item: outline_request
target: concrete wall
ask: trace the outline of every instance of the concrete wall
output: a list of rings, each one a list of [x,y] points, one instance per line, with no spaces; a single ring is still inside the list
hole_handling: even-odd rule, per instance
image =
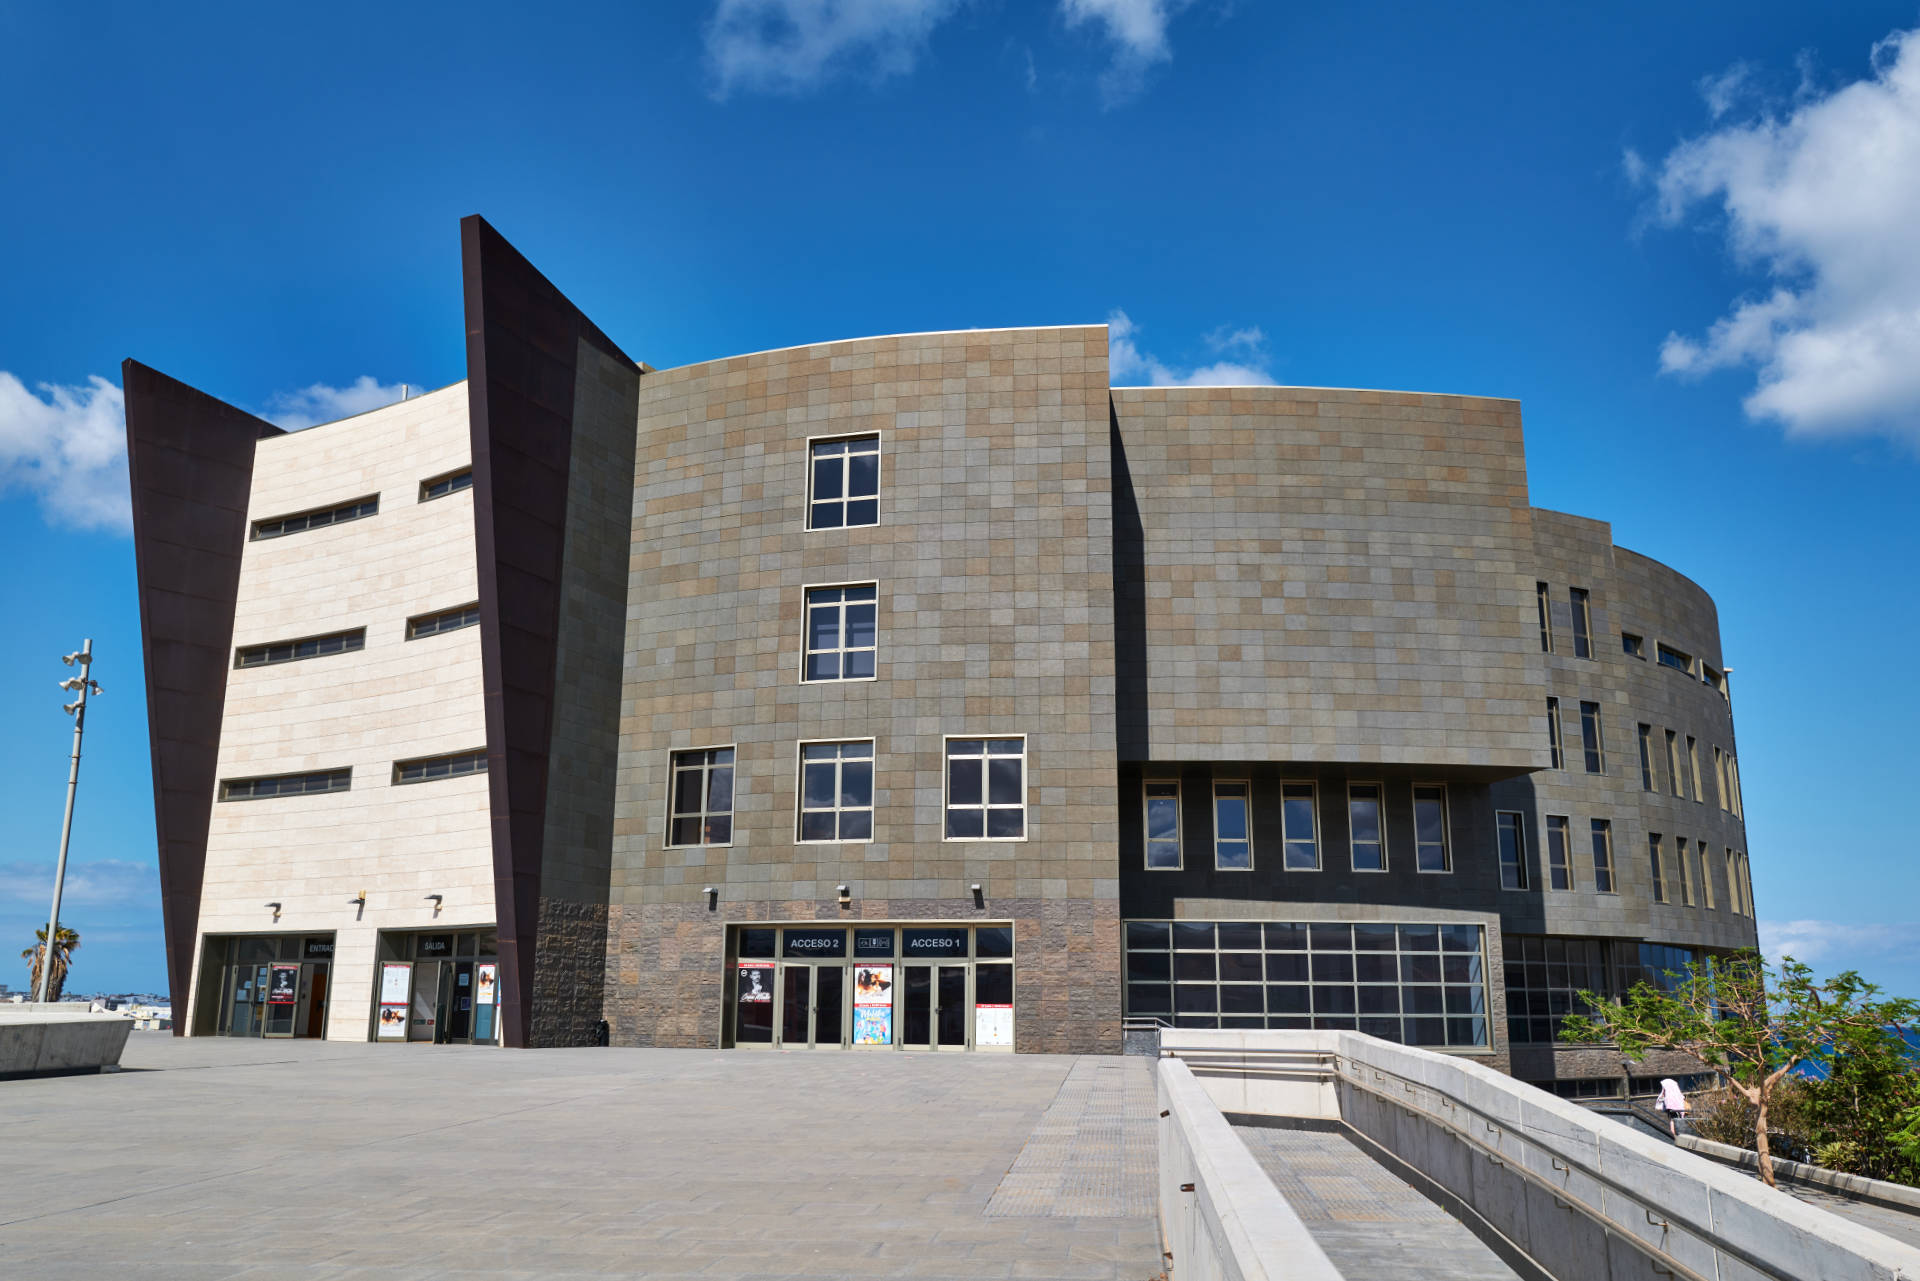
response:
[[[95,1072],[118,1064],[134,1022],[131,1018],[111,1013],[91,1013],[56,1002],[0,1005],[0,1080],[17,1077]]]

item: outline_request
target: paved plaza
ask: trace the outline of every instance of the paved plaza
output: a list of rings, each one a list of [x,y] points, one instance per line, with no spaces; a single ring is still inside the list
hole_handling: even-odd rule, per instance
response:
[[[763,1053],[604,1049],[536,1051],[284,1041],[184,1040],[136,1032],[117,1075],[0,1082],[0,1273],[46,1279],[387,1278],[785,1277],[1060,1278],[1145,1281],[1162,1271],[1153,1204],[1153,1093],[1147,1060],[968,1054]]]

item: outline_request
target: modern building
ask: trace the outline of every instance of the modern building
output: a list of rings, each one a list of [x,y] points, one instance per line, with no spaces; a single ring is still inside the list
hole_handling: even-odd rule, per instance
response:
[[[467,381],[342,421],[289,434],[129,360],[125,383],[169,963],[183,1033],[550,1044],[625,1045],[1117,1052],[1126,1018],[1219,1027],[1344,1027],[1470,1055],[1571,1093],[1618,1067],[1550,1041],[1577,996],[1755,941],[1728,682],[1712,600],[1679,573],[1613,545],[1606,524],[1530,507],[1519,405],[1496,398],[1310,388],[1114,388],[1103,325],[850,339],[654,371],[626,355],[479,218],[463,222]]]

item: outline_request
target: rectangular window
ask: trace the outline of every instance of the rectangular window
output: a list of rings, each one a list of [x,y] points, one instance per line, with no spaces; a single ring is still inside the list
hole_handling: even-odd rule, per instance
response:
[[[1658,663],[1691,676],[1693,672],[1693,660],[1690,655],[1673,649],[1664,644],[1657,644],[1656,649]]]
[[[1622,632],[1622,650],[1626,655],[1645,661],[1644,641],[1641,636]]]
[[[1349,822],[1352,868],[1356,871],[1387,871],[1387,851],[1382,812],[1382,788],[1376,784],[1354,784],[1349,786]]]
[[[1677,732],[1670,730],[1665,730],[1665,739],[1669,777],[1669,789],[1675,797],[1683,797],[1683,778],[1680,765]]]
[[[1737,759],[1729,753],[1728,758],[1728,767],[1731,789],[1732,811],[1735,817],[1743,817],[1743,802],[1741,786],[1737,768]]]
[[[472,467],[466,467],[458,470],[421,481],[419,501],[423,502],[471,489],[473,481]]]
[[[364,649],[365,631],[364,627],[301,639],[236,648],[234,666],[240,668],[273,665],[346,652],[357,652]]]
[[[1543,652],[1551,653],[1553,648],[1550,612],[1550,586],[1544,582],[1537,582],[1536,589],[1540,639]]]
[[[1179,870],[1182,865],[1180,837],[1180,789],[1177,781],[1162,780],[1144,782],[1144,811],[1146,856],[1145,867],[1150,870]]]
[[[1725,861],[1730,909],[1737,915],[1746,915],[1736,852],[1729,846],[1725,851]]]
[[[1216,781],[1213,785],[1216,870],[1252,870],[1252,848],[1250,832],[1249,785],[1245,782],[1230,782]]]
[[[1570,594],[1574,647],[1575,658],[1592,658],[1590,596],[1586,589],[1570,588]]]
[[[986,739],[948,739],[946,744],[947,770],[945,839],[1023,840],[1026,834],[1024,818],[1026,788],[1025,739],[1021,737]]]
[[[223,780],[220,785],[220,800],[225,801],[254,800],[299,795],[322,794],[349,790],[352,771],[349,767],[340,769],[250,778]]]
[[[486,749],[482,748],[461,753],[395,762],[393,769],[393,784],[413,784],[487,772],[488,766]]]
[[[1675,858],[1678,868],[1682,904],[1689,906],[1694,906],[1694,892],[1689,844],[1686,838],[1676,836],[1675,845]]]
[[[254,522],[251,534],[252,540],[264,540],[371,516],[377,514],[379,499],[377,494],[346,503]]]
[[[1667,876],[1663,863],[1660,834],[1650,833],[1648,839],[1652,893],[1654,903],[1668,903],[1669,899]]]
[[[1728,778],[1725,755],[1719,747],[1715,746],[1713,750],[1714,771],[1718,806],[1724,811],[1730,810],[1728,792]]]
[[[1288,783],[1282,785],[1282,806],[1284,861],[1287,870],[1318,870],[1320,866],[1317,842],[1315,814],[1315,786],[1310,783]]]
[[[1448,835],[1448,821],[1445,785],[1414,785],[1413,792],[1416,846],[1416,867],[1419,872],[1445,873],[1451,871]]]
[[[1750,875],[1750,862],[1745,854],[1741,852],[1739,859],[1742,881],[1742,890],[1747,916],[1752,917],[1755,911],[1753,894]]]
[[[1651,743],[1652,727],[1642,722],[1637,728],[1637,738],[1643,790],[1650,792],[1655,790],[1654,774],[1651,755],[1652,747]]]
[[[1591,820],[1591,841],[1595,891],[1603,893],[1615,893],[1610,821],[1601,819]]]
[[[877,649],[877,583],[839,587],[809,588],[806,592],[806,633],[803,681],[871,679],[875,676]]]
[[[1705,842],[1701,840],[1696,849],[1699,863],[1700,884],[1703,906],[1709,910],[1717,910],[1717,896],[1709,848]]]
[[[1573,886],[1570,852],[1570,821],[1566,816],[1548,815],[1547,821],[1549,888],[1556,890],[1571,890]]]
[[[874,795],[874,748],[871,740],[856,742],[800,744],[800,768],[798,840],[802,842],[851,842],[872,840]]]
[[[668,842],[669,847],[690,847],[731,844],[735,762],[733,747],[674,752],[671,756]]]
[[[1509,1040],[1518,1043],[1550,1044],[1557,1039],[1565,1016],[1592,1013],[1579,994],[1584,991],[1603,996],[1608,995],[1604,945],[1600,940],[1508,934],[1505,940],[1505,978]]]
[[[1581,708],[1583,749],[1586,773],[1596,774],[1605,773],[1604,745],[1601,721],[1600,705],[1596,702],[1582,701]]]
[[[1497,811],[1496,816],[1502,889],[1523,890],[1527,888],[1527,874],[1522,816],[1519,812]]]
[[[811,442],[810,448],[809,505],[808,529],[818,530],[877,525],[878,521],[880,438],[876,435]]]
[[[1564,755],[1561,734],[1560,705],[1557,697],[1549,697],[1546,701],[1551,767],[1556,770],[1564,770]]]
[[[408,640],[418,639],[477,625],[481,619],[478,602],[409,618],[407,622],[406,636]]]
[[[1693,800],[1698,803],[1704,803],[1704,795],[1701,783],[1698,752],[1695,737],[1686,736],[1686,762],[1691,783]]]

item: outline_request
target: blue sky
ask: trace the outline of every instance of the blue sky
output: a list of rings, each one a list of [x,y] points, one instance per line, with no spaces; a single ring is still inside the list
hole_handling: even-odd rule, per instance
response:
[[[92,635],[99,657],[66,916],[85,936],[73,983],[82,991],[163,983],[134,575],[119,451],[118,361],[129,354],[236,403],[289,422],[314,421],[464,376],[457,218],[483,212],[634,356],[660,367],[736,352],[868,333],[1126,319],[1125,381],[1210,379],[1486,393],[1523,400],[1534,503],[1612,520],[1616,541],[1676,566],[1715,594],[1734,683],[1753,872],[1763,932],[1824,970],[1846,966],[1920,996],[1920,881],[1912,832],[1916,525],[1920,380],[1920,44],[1914,5],[1324,6],[1165,0],[720,0],[533,14],[505,3],[290,12],[115,5],[0,9],[0,43],[16,52],[0,90],[0,494],[0,809],[0,939],[10,957],[44,918],[69,742],[57,657]]]

